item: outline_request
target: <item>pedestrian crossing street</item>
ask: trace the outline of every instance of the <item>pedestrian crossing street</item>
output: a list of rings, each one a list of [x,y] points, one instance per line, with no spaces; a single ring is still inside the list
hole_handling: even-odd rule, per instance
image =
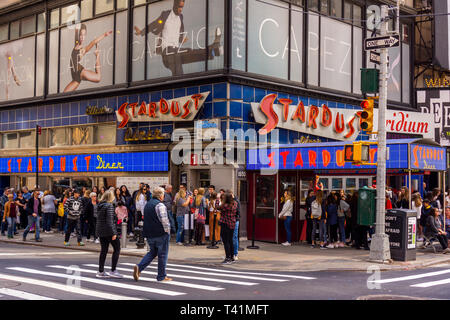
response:
[[[207,293],[210,298],[212,293],[243,288],[249,288],[256,287],[261,284],[268,284],[272,283],[279,284],[291,281],[310,281],[316,279],[315,277],[276,273],[238,271],[215,268],[176,264],[167,264],[166,273],[174,280],[166,282],[160,282],[156,281],[157,269],[157,264],[151,264],[142,272],[137,283],[133,278],[133,263],[119,263],[116,269],[123,275],[125,279],[100,279],[95,277],[99,265],[86,263],[75,266],[71,265],[50,264],[37,268],[32,268],[24,266],[16,267],[7,267],[0,271],[0,299],[31,300],[90,299],[95,298],[113,300],[169,299],[173,297],[191,297],[192,292]],[[1,284],[6,281],[22,283],[22,286],[11,288],[1,288]],[[109,267],[105,267],[105,271],[109,271]],[[20,288],[26,287],[30,291]]]

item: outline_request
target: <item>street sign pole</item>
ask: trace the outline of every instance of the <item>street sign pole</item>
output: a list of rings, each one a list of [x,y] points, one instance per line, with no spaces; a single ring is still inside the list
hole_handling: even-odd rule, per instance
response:
[[[375,233],[372,238],[370,249],[370,260],[377,261],[386,261],[391,259],[390,253],[389,238],[385,233],[385,204],[386,198],[385,194],[386,172],[386,136],[385,117],[387,106],[387,88],[388,72],[387,68],[388,58],[388,48],[380,48],[380,83],[378,121],[378,137],[377,166],[377,176],[376,187],[377,191],[376,208],[377,209],[375,227]],[[387,20],[388,14],[388,7],[384,5],[381,8],[381,17],[382,21],[381,32],[382,36],[386,35],[388,26]]]

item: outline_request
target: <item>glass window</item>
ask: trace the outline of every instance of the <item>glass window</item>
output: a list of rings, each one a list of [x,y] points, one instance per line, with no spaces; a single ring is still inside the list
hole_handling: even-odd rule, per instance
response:
[[[356,178],[346,178],[346,186],[345,190],[351,190],[356,189]]]
[[[93,0],[83,0],[81,3],[81,19],[84,20],[89,19],[93,17]]]
[[[284,53],[289,41],[289,7],[281,2],[272,0],[263,2],[256,0],[249,1],[249,23],[248,46],[249,50],[248,67],[249,72],[257,73],[269,76],[287,79],[288,71],[288,55]],[[274,37],[275,33],[278,36]]]
[[[46,24],[45,13],[40,13],[42,14],[38,14],[37,19],[37,32],[44,32],[46,28]]]
[[[274,219],[275,215],[274,207],[275,193],[275,176],[257,176],[256,181],[256,206],[255,214],[257,218],[261,219]]]
[[[8,40],[8,24],[3,24],[5,25],[0,25],[0,41]]]
[[[145,7],[140,7],[133,10],[133,18],[134,28],[138,27],[142,31],[139,35],[133,30],[132,59],[132,81],[139,81],[145,79],[145,18]]]
[[[4,149],[9,149],[18,148],[19,146],[18,134],[16,133],[6,133],[2,135],[3,142],[2,145]]]
[[[361,22],[362,16],[362,9],[361,7],[357,5],[353,5],[353,20],[355,25],[362,26],[362,20]]]
[[[209,25],[208,44],[214,44],[214,46],[211,50],[211,54],[216,58],[208,60],[208,70],[222,69],[224,66],[224,10],[224,0],[209,0]]]
[[[294,201],[296,200],[296,176],[281,176],[280,179],[280,187],[279,185],[280,190],[279,190],[281,198],[280,200],[280,204],[284,204],[284,193],[285,191],[289,191]]]
[[[146,3],[147,0],[134,0],[134,4],[135,6]]]
[[[342,17],[342,0],[331,0],[330,7],[330,15],[336,17]]]
[[[128,49],[127,40],[128,28],[127,17],[128,13],[125,11],[119,12],[116,16],[116,30],[115,34],[116,44],[115,53],[116,51],[115,60],[115,76],[114,83],[125,83],[127,79],[127,53]]]
[[[359,181],[359,188],[363,188],[365,186],[369,186],[369,179],[367,178],[359,178],[358,183]]]
[[[308,47],[309,45],[308,52],[308,84],[318,86],[319,64],[319,18],[317,15],[313,15],[309,14],[309,21]]]
[[[290,54],[291,64],[290,80],[301,82],[303,81],[302,75],[303,65],[303,27],[303,10],[298,7],[291,7],[291,14],[292,15],[291,22],[291,37],[290,42],[291,50]]]
[[[246,11],[247,9],[245,3],[241,0],[233,0],[232,23],[232,50],[233,54],[232,59],[232,69],[238,70],[245,71],[246,65],[245,66],[246,60]]]
[[[308,190],[310,189],[311,185],[311,181],[309,180],[301,180],[300,187],[301,187],[301,191],[300,195],[301,199],[299,200],[304,203],[308,195]]]
[[[60,146],[65,146],[69,145],[70,132],[70,128],[55,128],[50,130],[51,132],[51,143],[50,141],[51,146],[59,147]]]
[[[329,190],[329,179],[327,178],[319,178],[319,182],[322,183],[323,187],[323,190]]]
[[[51,11],[50,22],[50,28],[54,28],[59,26],[59,9],[55,9]]]
[[[18,39],[20,35],[20,21],[13,21],[15,22],[11,22],[10,27],[10,40]]]
[[[354,25],[353,30],[353,93],[361,94],[361,73],[360,69],[362,68],[363,51],[362,46],[363,40],[362,38],[363,32],[362,28],[356,27]]]
[[[403,36],[402,38],[403,40],[401,44],[402,46],[402,99],[404,103],[410,103],[410,85],[411,81],[410,76],[410,52],[409,29],[408,25],[403,24],[402,27]]]
[[[61,23],[62,25],[67,24],[71,25],[76,23],[80,21],[80,10],[78,6],[79,5],[73,4],[75,5],[72,5],[61,8]]]
[[[72,128],[71,139],[71,145],[83,145],[92,144],[93,129],[92,125],[88,127],[76,127]]]
[[[344,19],[352,19],[352,15],[351,13],[352,7],[352,3],[347,1],[345,1],[344,4]],[[350,20],[346,20],[347,22],[351,22]]]
[[[117,0],[117,8],[118,10],[127,8],[128,6],[128,0]]]
[[[332,178],[332,190],[341,190],[343,187],[343,178]]]
[[[50,32],[50,39],[49,43],[50,43],[49,57],[49,61],[58,61],[59,52],[59,45],[58,30],[54,30]],[[50,94],[57,93],[58,77],[58,64],[56,63],[49,63],[49,71],[48,69],[49,77],[49,85],[48,83],[49,88],[49,92]]]
[[[320,12],[324,14],[328,14],[328,0],[320,0]]]
[[[95,5],[95,15],[110,11],[114,9],[114,0],[96,0]]]
[[[115,144],[116,136],[116,126],[114,125],[99,125],[94,127],[94,144]]]
[[[318,10],[318,8],[319,0],[308,0],[308,8],[311,10]]]
[[[44,93],[44,87],[45,63],[45,34],[39,34],[37,37],[36,45],[37,43],[36,51],[36,55],[37,59],[36,64],[36,96],[42,96]]]
[[[20,148],[35,148],[36,143],[35,132],[36,131],[24,131],[26,132],[21,132],[19,133],[20,141],[19,139],[20,144]]]
[[[28,17],[21,20],[21,36],[30,34],[35,33],[36,27],[36,18],[33,14],[33,16]]]

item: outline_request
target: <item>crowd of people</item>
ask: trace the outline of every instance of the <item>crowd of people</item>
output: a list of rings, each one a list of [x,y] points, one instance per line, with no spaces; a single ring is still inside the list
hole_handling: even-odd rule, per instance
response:
[[[22,237],[25,242],[30,232],[35,234],[34,241],[41,242],[41,232],[48,233],[58,232],[64,235],[64,246],[70,246],[70,238],[76,238],[78,246],[85,246],[84,240],[101,244],[98,278],[121,277],[116,268],[120,253],[120,238],[126,236],[133,238],[140,221],[143,221],[143,235],[147,240],[150,250],[145,262],[139,265],[138,275],[155,256],[164,254],[159,263],[167,260],[167,253],[170,235],[175,234],[177,245],[192,244],[202,246],[208,242],[212,245],[223,244],[225,251],[225,258],[222,263],[227,264],[233,263],[238,259],[240,203],[231,190],[221,189],[218,193],[212,185],[207,188],[200,188],[189,191],[183,183],[174,197],[172,185],[155,188],[153,194],[149,185],[141,183],[138,189],[131,194],[125,184],[119,188],[93,187],[92,190],[85,187],[65,190],[62,196],[58,199],[48,190],[43,192],[38,189],[30,192],[26,186],[16,192],[14,188],[6,188],[0,198],[1,230],[2,237],[7,230],[9,239],[20,234],[18,230],[23,229]],[[103,271],[109,244],[114,250],[110,274]],[[161,271],[157,278],[161,281],[166,280],[165,271]],[[122,225],[127,222],[126,234],[122,234]]]
[[[313,188],[309,190],[306,200],[306,240],[314,249],[317,245],[320,249],[331,249],[349,246],[359,249],[369,250],[369,243],[374,232],[374,226],[358,225],[358,218],[358,194],[358,190],[348,195],[343,189],[339,192],[333,191],[326,195],[317,180]],[[417,240],[431,243],[434,239],[439,241],[445,254],[450,252],[449,244],[450,234],[450,188],[445,197],[445,210],[443,210],[444,196],[438,188],[428,192],[424,192],[423,197],[418,191],[413,191],[409,200],[409,191],[407,187],[403,187],[395,193],[391,187],[386,187],[386,210],[396,208],[411,209],[417,212]],[[282,245],[291,246],[291,224],[294,207],[291,191],[285,190],[282,200],[283,206],[278,217],[283,220],[287,239]]]

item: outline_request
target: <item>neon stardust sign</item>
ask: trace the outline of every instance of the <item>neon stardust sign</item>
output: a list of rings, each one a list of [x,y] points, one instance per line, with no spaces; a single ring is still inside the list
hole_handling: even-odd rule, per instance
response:
[[[263,98],[260,104],[252,103],[252,109],[256,122],[264,124],[263,128],[259,130],[259,134],[264,135],[270,133],[274,128],[278,127],[329,138],[341,140],[355,140],[360,131],[360,112],[353,110],[330,108],[324,104],[320,107],[313,105],[305,106],[301,99],[297,106],[292,105],[292,99],[278,98],[279,104],[273,104],[277,98],[277,94],[269,94]]]

